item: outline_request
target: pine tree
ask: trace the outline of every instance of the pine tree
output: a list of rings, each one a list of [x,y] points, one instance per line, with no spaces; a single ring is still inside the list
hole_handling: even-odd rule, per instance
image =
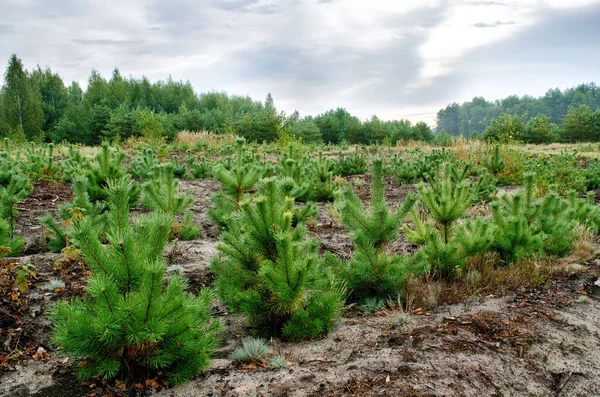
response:
[[[79,361],[79,377],[84,380],[94,376],[135,380],[139,377],[147,377],[160,371],[166,374],[171,384],[183,383],[208,364],[217,342],[215,335],[221,324],[210,319],[211,293],[205,290],[197,297],[185,292],[187,281],[175,274],[165,281],[166,264],[161,257],[171,229],[171,216],[159,212],[138,218],[131,224],[128,204],[133,188],[132,181],[122,180],[115,183],[109,183],[108,196],[109,215],[106,236],[107,246],[102,245],[99,231],[91,218],[84,218],[75,225],[72,236],[92,274],[86,287],[86,296],[67,302],[60,300],[52,311],[53,329],[53,342],[67,354]]]
[[[121,166],[127,154],[121,151],[111,152],[108,142],[102,142],[101,151],[96,157],[97,164],[88,169],[86,175],[88,179],[88,193],[91,201],[105,200],[108,194],[106,190],[110,180],[118,180],[125,179],[129,176]],[[133,187],[130,191],[130,198],[129,205],[135,206],[138,200],[140,191],[137,183],[133,183]]]
[[[173,225],[172,236],[187,240],[199,237],[200,232],[199,228],[193,224],[193,217],[190,212],[186,213],[181,224],[176,221],[175,216],[182,213],[188,209],[194,200],[193,196],[179,193],[178,181],[175,177],[173,164],[169,163],[165,163],[156,167],[149,175],[149,180],[142,185],[142,191],[141,202],[147,208],[154,211],[160,211],[169,214],[173,217]]]
[[[57,179],[57,175],[59,171],[58,165],[54,162],[54,144],[50,143],[46,147],[37,145],[33,143],[29,143],[26,147],[24,159],[24,169],[33,181],[44,180],[48,180],[52,181]]]
[[[333,177],[334,163],[324,156],[322,152],[319,152],[319,155],[315,161],[313,161],[311,165],[312,175],[315,182],[314,187],[314,194],[313,199],[318,202],[328,202],[333,201],[336,190],[336,186],[333,181]]]
[[[422,245],[421,250],[432,269],[439,277],[446,279],[452,278],[456,272],[465,266],[467,258],[484,252],[488,250],[493,238],[493,228],[490,223],[482,219],[466,222],[461,225],[457,225],[457,221],[465,216],[475,197],[464,169],[457,172],[456,166],[446,162],[441,171],[433,177],[428,177],[429,185],[418,185],[418,192],[419,200],[427,210],[429,220],[422,222],[418,211],[413,211],[411,215],[413,227],[404,226],[408,240]]]
[[[193,196],[179,193],[179,183],[174,174],[174,168],[171,162],[157,166],[149,175],[149,180],[142,185],[142,193],[141,202],[147,208],[154,211],[161,211],[173,215],[182,214],[193,202]]]
[[[207,158],[203,156],[197,162],[191,155],[187,159],[188,167],[193,178],[202,178],[200,179],[208,178],[213,176],[213,167],[211,163]]]
[[[306,225],[302,223],[293,226],[294,199],[285,196],[279,179],[267,178],[259,182],[257,196],[240,202],[240,211],[229,219],[230,227],[222,233],[218,247],[219,255],[212,259],[211,267],[217,275],[217,288],[222,301],[232,310],[247,315],[251,323],[260,332],[272,335],[280,335],[293,340],[314,337],[328,332],[333,326],[341,308],[340,293],[323,270],[317,254],[318,242],[308,238]]]
[[[178,178],[183,178],[185,175],[187,171],[187,165],[184,163],[180,163],[179,156],[177,155],[173,155],[171,163],[173,167],[173,171],[174,175]]]
[[[7,185],[0,187],[0,218],[7,220],[9,224],[11,237],[13,237],[16,224],[16,220],[19,215],[18,206],[19,202],[31,193],[33,189],[28,178],[20,174],[14,173]]]
[[[393,245],[399,238],[398,231],[405,217],[415,203],[416,198],[410,194],[396,211],[391,211],[386,204],[383,182],[383,163],[381,159],[374,159],[373,164],[370,205],[365,207],[350,185],[344,190],[342,201],[338,203],[344,224],[351,232],[351,237],[354,247],[353,257],[347,261],[342,260],[331,254],[326,254],[326,261],[335,273],[347,286],[350,292],[350,299],[356,302],[362,302],[367,299],[378,298],[382,299],[393,298],[401,291],[403,281],[408,275],[420,273],[424,269],[409,259],[403,257],[392,252]]]
[[[209,218],[214,224],[223,229],[227,228],[228,218],[239,209],[239,204],[244,198],[247,192],[254,188],[261,175],[260,170],[253,164],[245,164],[244,161],[245,154],[244,139],[238,139],[236,142],[236,155],[235,164],[229,169],[221,165],[215,166],[215,178],[221,182],[221,190],[211,197],[214,207],[208,210],[208,214]]]
[[[487,169],[494,177],[503,171],[505,167],[505,163],[500,156],[500,152],[499,145],[495,145],[493,149],[493,153],[491,155],[489,159],[484,160],[484,165]]]
[[[595,203],[595,192],[593,191],[588,192],[585,198],[577,198],[577,192],[571,191],[568,196],[568,201],[571,208],[574,212],[574,218],[582,225],[597,233],[600,229],[600,208]]]
[[[44,119],[41,96],[36,91],[32,85],[30,78],[24,68],[21,60],[14,53],[10,59],[5,75],[5,83],[2,89],[0,112],[2,112],[2,118],[9,126],[13,130],[17,131],[22,131],[29,140],[39,139],[42,134],[42,130]]]
[[[68,149],[68,153],[65,157],[63,163],[63,168],[61,177],[61,181],[65,183],[74,181],[84,176],[86,172],[90,167],[90,163],[88,159],[81,154],[81,151],[73,147],[73,145],[69,145]]]
[[[341,176],[346,176],[362,174],[366,173],[368,169],[366,155],[365,155],[356,151],[350,155],[346,156],[344,153],[340,152],[338,158],[335,169],[335,174]]]
[[[78,220],[84,217],[91,218],[97,229],[103,231],[106,226],[106,203],[102,201],[92,203],[88,194],[87,178],[80,178],[73,181],[72,188],[74,196],[73,202],[61,205],[58,209],[58,220],[54,218],[51,214],[46,214],[40,218],[40,223],[44,226],[47,237],[47,244],[51,251],[58,252],[69,245],[69,228]]]
[[[25,243],[22,238],[18,236],[14,236],[13,230],[9,222],[4,219],[0,219],[0,258],[8,256],[19,256],[24,251],[25,247]]]
[[[150,179],[150,175],[159,165],[158,161],[152,149],[144,149],[142,156],[136,157],[132,160],[129,169],[133,177],[146,181]]]

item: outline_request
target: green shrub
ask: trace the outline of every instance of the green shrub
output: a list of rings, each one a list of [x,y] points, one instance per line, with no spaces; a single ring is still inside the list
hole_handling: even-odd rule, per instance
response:
[[[108,184],[109,225],[106,234],[107,247],[102,245],[99,232],[91,218],[84,218],[76,224],[72,236],[92,274],[86,287],[86,296],[67,302],[60,300],[52,311],[53,329],[53,342],[71,357],[79,361],[78,371],[80,379],[87,379],[95,376],[133,380],[140,376],[147,376],[149,371],[163,371],[171,384],[181,384],[207,366],[216,344],[216,333],[221,325],[210,318],[212,294],[205,290],[197,297],[185,292],[187,281],[173,273],[168,284],[164,278],[166,265],[161,255],[171,229],[171,216],[159,213],[139,218],[130,224],[128,203],[133,187],[130,181],[122,181]]]
[[[333,326],[341,308],[340,291],[331,285],[331,280],[324,272],[317,254],[318,243],[306,237],[308,228],[302,222],[293,227],[294,200],[284,195],[281,180],[269,177],[259,182],[257,197],[240,202],[240,211],[229,218],[229,227],[221,235],[218,247],[219,255],[212,259],[211,267],[217,275],[217,289],[222,300],[231,310],[245,314],[256,329],[270,335],[280,335],[293,340],[314,337],[328,332]]]
[[[383,182],[383,164],[381,159],[375,159],[373,163],[370,206],[365,207],[350,185],[344,190],[342,199],[338,204],[343,224],[350,230],[354,251],[351,260],[343,260],[327,252],[325,259],[334,272],[347,286],[350,293],[349,297],[351,301],[363,303],[370,299],[377,298],[396,298],[402,288],[402,284],[407,276],[421,272],[423,268],[415,265],[412,261],[390,252],[391,245],[399,239],[398,230],[404,218],[417,200],[410,194],[396,211],[391,211],[386,204]]]

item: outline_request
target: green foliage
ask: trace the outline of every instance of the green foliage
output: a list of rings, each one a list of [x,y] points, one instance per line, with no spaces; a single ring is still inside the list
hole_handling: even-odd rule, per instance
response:
[[[585,183],[586,189],[590,190],[595,189],[600,189],[600,161],[596,159],[592,161],[588,160],[587,159],[585,167],[583,170],[583,174],[585,178]]]
[[[172,215],[176,215],[184,212],[193,202],[193,196],[179,193],[178,182],[174,175],[174,168],[171,162],[157,166],[149,175],[149,180],[142,185],[142,191],[141,202],[147,208],[154,211],[161,211]]]
[[[7,220],[9,224],[11,238],[13,235],[17,217],[19,216],[18,205],[21,200],[30,194],[33,189],[28,179],[24,176],[18,173],[14,173],[6,185],[0,187],[0,218]]]
[[[146,181],[150,179],[151,175],[159,165],[158,161],[152,149],[144,149],[142,156],[135,157],[131,162],[129,168],[130,172],[133,177]]]
[[[337,162],[335,165],[335,175],[344,176],[363,174],[367,172],[367,159],[365,154],[355,151],[351,155],[347,155],[340,151]]]
[[[574,213],[574,218],[582,225],[590,229],[596,234],[600,229],[600,208],[595,203],[595,192],[592,191],[588,192],[585,198],[578,198],[576,191],[571,191],[568,196],[568,200],[570,207]]]
[[[525,132],[525,126],[522,117],[504,113],[497,118],[492,119],[489,126],[484,130],[483,137],[486,140],[492,142],[499,142],[506,143],[514,140],[518,141],[523,139]]]
[[[66,183],[71,182],[84,176],[86,172],[90,167],[89,161],[83,156],[79,150],[70,145],[68,149],[68,154],[64,157],[61,179],[61,181]]]
[[[217,165],[214,170],[215,174],[215,178],[221,182],[221,190],[210,198],[215,206],[207,211],[209,218],[214,224],[223,229],[227,228],[229,217],[239,209],[239,204],[244,198],[247,192],[254,188],[260,177],[260,171],[256,165],[252,164],[244,164],[244,158],[246,153],[243,139],[236,140],[236,157],[235,164],[229,169],[222,165]]]
[[[199,239],[202,235],[202,231],[193,221],[193,214],[190,210],[184,214],[182,219],[179,225],[177,225],[175,231],[176,231],[175,236],[183,241]]]
[[[344,191],[342,201],[338,203],[344,225],[351,231],[351,237],[354,247],[353,257],[349,260],[342,260],[331,254],[326,254],[327,262],[334,272],[347,286],[350,292],[350,299],[356,302],[363,302],[370,298],[394,298],[401,290],[404,279],[411,274],[417,274],[423,270],[420,266],[415,265],[412,261],[391,252],[392,245],[399,239],[398,230],[404,218],[417,200],[410,194],[396,211],[391,211],[386,204],[383,182],[383,165],[381,159],[374,159],[373,164],[371,191],[371,200],[368,207],[364,206],[352,188],[348,186]]]
[[[567,195],[570,190],[582,191],[585,189],[586,181],[585,171],[578,165],[577,153],[570,153],[566,151],[562,151],[559,155],[541,155],[532,163],[532,169],[535,173],[535,185],[540,195],[544,195],[550,191],[550,187],[553,185],[558,193],[563,196]]]
[[[10,58],[9,63],[4,76],[5,80],[2,89],[0,97],[0,117],[6,124],[10,130],[16,130],[20,131],[30,140],[39,140],[42,136],[42,130],[44,122],[44,115],[40,96],[33,84],[29,75],[23,66],[22,62],[14,53]]]
[[[299,223],[294,227],[292,223],[294,208],[294,200],[284,195],[280,179],[268,178],[259,182],[258,193],[253,199],[242,200],[240,210],[228,220],[230,226],[221,235],[218,247],[219,255],[212,259],[211,267],[217,275],[217,288],[222,301],[232,310],[248,316],[252,325],[262,332],[272,335],[281,335],[293,340],[314,337],[328,332],[333,326],[341,306],[339,290],[333,287],[330,279],[324,272],[317,254],[317,242],[306,237],[307,231],[305,224]]]
[[[522,257],[533,255],[538,251],[555,256],[563,256],[569,253],[575,244],[571,233],[582,215],[587,214],[595,216],[593,209],[572,198],[570,202],[564,200],[553,191],[534,201],[534,174],[528,172],[525,176],[524,188],[518,193],[511,197],[506,195],[492,204],[493,220],[497,226],[497,230],[493,246],[505,262],[509,264]],[[592,217],[593,223],[597,221]]]
[[[36,181],[41,180],[48,180],[53,181],[57,179],[57,175],[59,170],[57,165],[54,161],[54,144],[48,144],[46,147],[42,146],[38,146],[30,142],[25,149],[25,153],[24,170],[32,180]]]
[[[115,152],[111,151],[108,142],[104,142],[101,147],[101,151],[96,157],[97,164],[90,167],[86,174],[88,181],[88,193],[91,201],[105,200],[108,194],[106,189],[110,180],[117,180],[126,179],[128,176],[122,166],[122,164],[126,156],[125,152],[119,151]],[[136,206],[140,193],[138,184],[134,183],[133,188],[129,190],[129,202],[130,206]]]
[[[294,182],[288,185],[290,189],[286,191],[287,195],[301,202],[306,202],[313,199],[315,191],[314,186],[314,182],[310,174],[309,167],[305,158],[298,158],[291,152],[293,147],[290,145],[290,152],[285,154],[280,158],[279,163],[276,167],[276,175],[283,178],[289,178]]]
[[[86,296],[68,302],[59,301],[52,311],[53,329],[53,342],[71,357],[79,361],[79,377],[84,380],[94,376],[135,380],[137,376],[146,376],[148,371],[163,371],[173,385],[183,383],[208,364],[217,342],[215,335],[221,325],[210,319],[211,293],[205,290],[197,297],[185,292],[187,281],[176,274],[172,274],[168,283],[164,279],[166,265],[161,257],[171,229],[171,217],[166,214],[158,213],[138,218],[130,224],[128,203],[133,187],[132,182],[123,180],[117,183],[110,183],[108,191],[109,225],[106,234],[107,247],[102,244],[100,234],[91,218],[83,218],[74,228],[72,237],[92,273],[86,288]]]
[[[505,167],[505,163],[502,159],[500,153],[500,149],[499,145],[493,145],[493,152],[489,158],[484,160],[483,163],[489,172],[494,176],[498,175],[499,173],[503,171]]]
[[[207,158],[203,156],[197,162],[192,156],[188,156],[187,161],[188,167],[193,178],[199,178],[203,179],[205,178],[209,178],[213,176],[213,166],[211,162]]]
[[[313,200],[319,202],[328,202],[333,201],[336,190],[336,186],[333,182],[334,166],[335,168],[334,162],[325,157],[321,151],[316,160],[311,163],[312,176],[313,176],[315,183]]]
[[[421,250],[427,262],[438,276],[445,279],[451,279],[458,270],[462,270],[466,264],[468,258],[485,252],[489,247],[493,238],[493,229],[489,222],[480,219],[465,222],[457,226],[457,221],[465,216],[472,203],[477,197],[469,181],[466,177],[466,170],[460,171],[456,164],[446,163],[442,171],[434,177],[429,179],[429,186],[419,185],[418,190],[419,199],[427,210],[428,220],[423,222],[417,210],[412,212],[413,228],[404,227],[407,239],[418,244],[422,244]]]
[[[8,221],[4,219],[0,219],[0,258],[8,256],[19,256],[24,251],[25,247],[25,242],[18,236],[14,236],[13,229]]]
[[[44,226],[47,237],[47,243],[50,250],[57,253],[67,246],[69,242],[68,236],[70,227],[79,219],[86,217],[90,218],[93,222],[98,230],[103,230],[106,226],[106,203],[100,201],[92,203],[89,197],[88,190],[87,179],[83,178],[79,178],[73,182],[72,187],[74,197],[73,202],[61,205],[58,209],[58,220],[54,218],[51,214],[46,214],[40,218],[40,223]]]
[[[536,228],[535,225],[530,224],[526,215],[527,205],[525,197],[521,194],[517,194],[511,199],[503,199],[504,204],[502,207],[499,202],[493,202],[492,207],[493,219],[497,229],[492,247],[500,256],[503,261],[508,264],[512,263],[522,257],[530,256],[542,247],[543,241]]]
[[[179,156],[177,155],[173,155],[172,160],[173,172],[176,178],[183,178],[185,175],[187,171],[187,165],[184,163],[180,163]]]
[[[556,124],[550,123],[550,117],[544,114],[540,114],[527,121],[524,139],[525,143],[547,143],[556,142],[559,137],[560,128]]]

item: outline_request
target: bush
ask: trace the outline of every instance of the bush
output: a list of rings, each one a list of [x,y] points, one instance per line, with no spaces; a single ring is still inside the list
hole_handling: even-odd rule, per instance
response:
[[[217,289],[222,301],[232,310],[248,316],[251,323],[258,330],[269,335],[281,335],[292,340],[314,337],[326,333],[333,327],[341,307],[340,294],[322,268],[317,253],[318,243],[306,237],[307,231],[305,224],[299,223],[293,227],[294,200],[284,195],[281,180],[269,177],[259,182],[257,196],[250,200],[243,200],[240,204],[240,211],[228,219],[229,227],[221,235],[218,247],[219,255],[212,259],[211,267],[217,275]]]
[[[348,287],[351,301],[364,303],[372,298],[396,298],[402,287],[402,283],[409,275],[418,273],[425,270],[410,260],[390,252],[391,245],[399,239],[398,230],[404,218],[416,201],[413,195],[408,196],[398,210],[390,211],[385,200],[385,195],[383,183],[383,163],[381,159],[375,159],[373,165],[370,206],[365,207],[350,185],[344,190],[342,199],[338,204],[344,225],[351,231],[351,237],[354,247],[353,257],[349,260],[343,260],[327,252],[325,259],[334,272]]]
[[[91,219],[85,218],[76,224],[72,236],[92,274],[86,287],[87,296],[67,302],[60,300],[52,311],[53,329],[53,342],[67,354],[79,361],[79,377],[84,380],[93,377],[132,379],[153,372],[163,371],[171,384],[181,384],[207,366],[217,342],[215,335],[221,325],[210,318],[212,295],[206,289],[197,297],[185,292],[187,281],[176,274],[172,274],[168,283],[164,279],[166,266],[161,253],[171,230],[171,216],[159,213],[139,218],[130,224],[128,202],[133,188],[131,182],[121,181],[115,184],[111,183],[108,190],[109,226],[106,235],[107,246],[102,245],[99,231]]]

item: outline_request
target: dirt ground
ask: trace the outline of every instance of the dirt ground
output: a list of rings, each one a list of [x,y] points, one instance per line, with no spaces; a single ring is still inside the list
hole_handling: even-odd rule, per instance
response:
[[[203,396],[587,396],[600,395],[600,300],[585,291],[600,275],[600,259],[570,265],[573,270],[552,278],[543,288],[511,291],[501,295],[483,294],[467,298],[456,304],[439,306],[432,310],[416,307],[409,314],[390,310],[372,314],[365,314],[350,310],[344,314],[337,328],[323,339],[291,344],[271,339],[271,355],[284,354],[289,366],[272,370],[261,364],[242,366],[232,364],[228,357],[242,338],[252,333],[240,316],[229,313],[222,305],[215,306],[215,311],[226,327],[221,336],[222,342],[210,368],[180,388],[156,390],[150,388],[125,393],[113,382],[79,382],[73,377],[70,359],[58,355],[49,344],[50,323],[42,314],[58,300],[81,294],[87,273],[84,266],[77,261],[56,263],[62,255],[44,252],[38,217],[70,199],[70,188],[39,185],[28,199],[23,201],[17,231],[26,235],[29,245],[25,256],[6,261],[36,264],[37,278],[33,280],[27,293],[27,308],[16,318],[0,311],[0,328],[5,339],[19,337],[22,347],[17,357],[4,364],[5,371],[0,374],[0,396],[139,396],[152,395],[166,397]],[[213,179],[181,181],[181,190],[195,196],[194,220],[203,229],[203,237],[194,241],[171,243],[164,252],[170,265],[180,265],[189,278],[192,292],[213,284],[214,277],[208,268],[208,260],[216,251],[218,233],[205,215],[210,195],[218,189],[218,183]],[[341,255],[350,255],[351,243],[329,205],[319,204],[319,217],[310,227],[311,235],[321,241],[322,249]],[[396,206],[413,188],[385,179],[389,201]],[[61,290],[49,291],[44,287],[51,278],[60,278],[68,284]],[[363,176],[348,179],[365,179],[358,191],[361,198],[367,199],[369,179]]]

